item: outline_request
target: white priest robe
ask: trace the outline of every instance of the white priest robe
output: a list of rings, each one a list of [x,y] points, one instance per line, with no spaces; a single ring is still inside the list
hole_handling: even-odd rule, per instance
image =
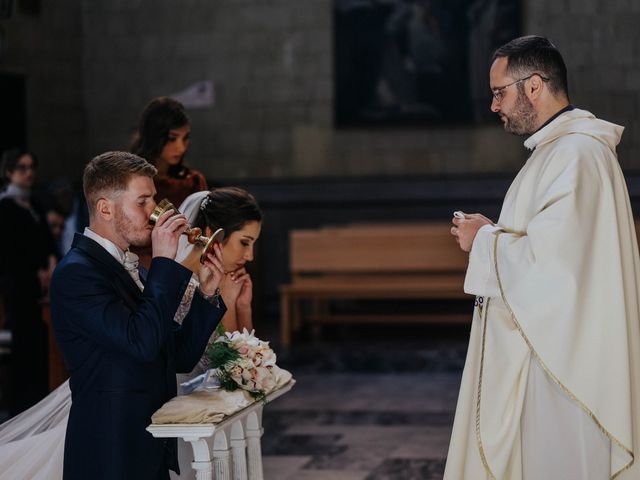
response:
[[[564,112],[524,142],[532,154],[508,190],[497,225],[481,227],[473,243],[465,284],[465,292],[478,295],[444,478],[452,480],[469,479],[640,479],[640,468],[634,460],[640,446],[640,266],[635,229],[626,185],[614,151],[624,128],[595,118],[587,111],[576,109]]]

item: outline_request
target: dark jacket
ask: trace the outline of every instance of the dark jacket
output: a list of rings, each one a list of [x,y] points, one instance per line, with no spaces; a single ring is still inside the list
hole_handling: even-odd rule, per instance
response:
[[[196,292],[189,313],[180,327],[173,319],[192,273],[174,261],[166,258],[154,258],[142,293],[121,264],[96,242],[77,233],[71,249],[55,269],[51,289],[51,312],[56,338],[71,377],[72,405],[66,434],[64,458],[64,479],[146,479],[167,478],[167,468],[177,469],[175,441],[153,438],[146,430],[155,411],[176,394],[176,372],[189,372],[199,360],[210,336],[226,310],[225,304],[211,305]]]
[[[5,327],[12,330],[11,379],[11,394],[9,398],[9,408],[11,415],[16,415],[35,404],[49,393],[48,365],[48,329],[42,318],[42,307],[41,302],[43,294],[38,276],[38,269],[47,268],[49,255],[53,255],[55,251],[54,243],[47,224],[45,213],[32,198],[30,209],[19,204],[12,197],[0,198],[0,218],[5,226],[0,237],[0,297],[4,298]]]

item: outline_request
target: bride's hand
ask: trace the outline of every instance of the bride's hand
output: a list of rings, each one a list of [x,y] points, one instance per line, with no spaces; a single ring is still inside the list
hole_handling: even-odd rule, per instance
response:
[[[226,305],[233,305],[235,304],[242,289],[242,278],[247,275],[244,267],[226,274],[220,286],[221,292]]]
[[[222,250],[217,242],[214,246],[214,254],[208,253],[203,264],[201,266],[198,273],[198,277],[200,284],[200,290],[206,295],[211,295],[215,294],[216,289],[221,286],[221,282],[225,276],[224,271],[222,258]]]
[[[237,308],[250,308],[252,300],[252,281],[250,275],[246,272],[241,279],[241,289],[236,301],[237,305]]]

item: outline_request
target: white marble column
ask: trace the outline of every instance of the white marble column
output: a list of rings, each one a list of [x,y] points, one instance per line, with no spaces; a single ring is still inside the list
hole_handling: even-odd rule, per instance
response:
[[[190,438],[188,437],[184,440],[191,444],[194,454],[194,460],[191,465],[195,472],[196,480],[211,480],[213,471],[213,463],[211,459],[209,448],[205,438],[196,438],[198,437]]]
[[[261,426],[261,419],[262,409],[261,408],[253,412],[251,412],[247,418],[246,432],[247,442],[248,474],[249,480],[263,480],[262,454],[261,451],[261,438],[263,434],[263,430]]]
[[[256,402],[226,418],[218,424],[152,424],[146,428],[155,438],[181,438],[192,446],[194,454],[192,465],[197,480],[219,480],[263,480],[261,445],[261,439],[263,432],[261,421],[264,403]],[[296,382],[293,380],[267,396],[265,403],[273,400],[289,391]],[[189,471],[187,477],[194,478]]]
[[[247,466],[246,449],[247,443],[245,438],[243,425],[241,420],[237,420],[232,426],[231,431],[231,445],[233,457],[233,464],[234,480],[248,480],[247,471]]]
[[[214,476],[215,480],[231,480],[231,454],[225,431],[219,431],[214,435],[213,452]]]

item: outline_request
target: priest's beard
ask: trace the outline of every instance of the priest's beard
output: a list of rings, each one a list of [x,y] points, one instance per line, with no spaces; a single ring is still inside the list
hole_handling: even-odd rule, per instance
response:
[[[527,96],[525,95],[523,87],[518,84],[518,94],[513,109],[508,114],[501,112],[501,117],[505,117],[507,121],[505,125],[505,131],[518,135],[528,135],[534,133],[536,129],[535,125],[537,124],[537,113]]]

